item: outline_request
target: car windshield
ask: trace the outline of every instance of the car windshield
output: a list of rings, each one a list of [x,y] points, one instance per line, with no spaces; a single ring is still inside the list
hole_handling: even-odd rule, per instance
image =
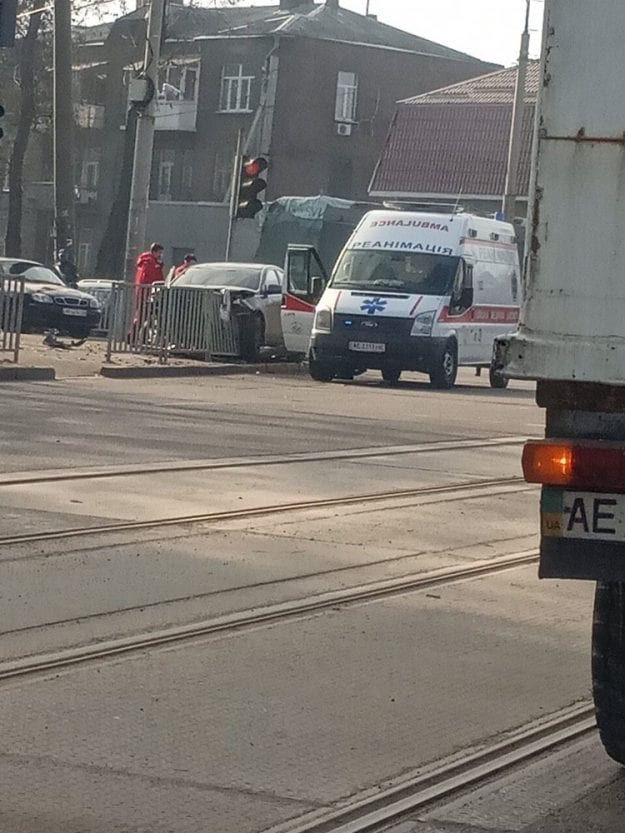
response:
[[[189,268],[176,282],[176,286],[229,287],[245,288],[256,291],[260,289],[261,275],[261,269],[247,266],[207,265],[199,265]]]
[[[6,270],[10,276],[19,276],[24,278],[26,282],[37,283],[43,283],[64,286],[63,281],[50,269],[41,265],[35,265],[24,262],[15,262]]]
[[[412,294],[443,295],[450,293],[458,267],[459,258],[447,256],[411,252],[346,250],[337,264],[332,281],[332,287],[370,291],[375,290],[386,290]]]

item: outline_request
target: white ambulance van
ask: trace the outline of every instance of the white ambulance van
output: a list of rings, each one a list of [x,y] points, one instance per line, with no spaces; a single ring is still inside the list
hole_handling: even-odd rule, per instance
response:
[[[287,282],[282,311],[283,330],[288,350],[295,352],[307,351],[312,379],[327,382],[335,378],[348,379],[367,370],[379,369],[386,382],[397,383],[403,370],[427,373],[433,386],[447,389],[454,385],[459,365],[491,369],[491,386],[504,387],[508,383],[492,363],[494,340],[514,329],[519,317],[520,269],[514,228],[509,223],[465,213],[426,213],[398,210],[375,210],[364,216],[340,256],[326,286],[323,270],[314,250],[305,246],[289,247],[286,266]]]

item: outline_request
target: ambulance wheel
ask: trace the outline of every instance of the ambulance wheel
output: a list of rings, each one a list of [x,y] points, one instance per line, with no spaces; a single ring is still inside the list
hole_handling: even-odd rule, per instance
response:
[[[493,364],[491,364],[489,372],[489,377],[490,387],[494,389],[506,389],[509,383],[509,379],[502,374],[501,370],[497,370]]]
[[[592,667],[593,689],[597,723],[602,743],[608,755],[621,765],[625,765],[625,583],[598,583],[595,598],[592,649]]]
[[[389,385],[395,385],[399,382],[401,375],[401,370],[393,368],[385,368],[381,370],[383,381]]]
[[[335,376],[335,368],[328,364],[310,357],[309,360],[309,372],[311,377],[314,381],[326,383],[331,382]]]
[[[456,341],[450,340],[445,345],[443,349],[435,360],[429,371],[430,382],[433,387],[439,389],[451,389],[454,385],[456,380],[458,368],[458,353]]]

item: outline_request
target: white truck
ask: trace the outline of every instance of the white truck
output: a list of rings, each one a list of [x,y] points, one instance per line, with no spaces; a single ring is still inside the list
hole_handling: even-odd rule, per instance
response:
[[[537,401],[546,411],[546,440],[528,442],[522,457],[526,480],[542,484],[540,577],[597,581],[593,636],[592,674],[597,720],[603,745],[611,757],[625,765],[625,99],[623,95],[625,11],[623,0],[545,0],[545,21],[532,193],[524,285],[525,300],[517,333],[501,345],[499,358],[508,377],[537,380]]]
[[[316,252],[307,246],[289,247],[286,266],[287,284],[282,313],[283,329],[287,351],[308,353],[310,373],[314,380],[328,382],[335,378],[349,379],[366,370],[379,370],[387,383],[397,383],[403,370],[426,372],[435,388],[452,388],[459,365],[490,369],[495,338],[514,329],[518,321],[520,298],[520,271],[514,226],[499,220],[452,210],[448,213],[407,210],[374,210],[364,215],[339,257],[329,282],[321,295],[325,280]],[[490,381],[493,387],[505,387],[506,379],[493,370]]]

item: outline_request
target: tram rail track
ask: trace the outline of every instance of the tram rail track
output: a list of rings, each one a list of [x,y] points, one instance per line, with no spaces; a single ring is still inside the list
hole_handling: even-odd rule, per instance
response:
[[[187,525],[235,521],[244,519],[353,505],[358,504],[377,503],[425,497],[441,498],[445,500],[474,498],[512,490],[519,491],[533,489],[520,476],[504,478],[473,480],[455,484],[420,487],[307,500],[180,516],[139,520],[118,521],[105,524],[17,534],[0,537],[0,547],[15,546],[23,544],[141,530]]]
[[[365,459],[382,457],[512,446],[520,446],[526,441],[525,437],[511,436],[498,438],[470,440],[456,440],[418,443],[413,445],[370,447],[321,452],[243,457],[237,458],[192,460],[96,467],[88,468],[40,470],[0,474],[0,489],[4,487],[87,480],[95,480],[177,472],[182,473],[280,465],[290,465],[299,463]]]
[[[41,656],[37,655],[17,660],[0,662],[0,682],[38,674],[57,671],[88,663],[107,660],[148,650],[186,644],[192,641],[225,633],[232,633],[294,620],[341,607],[369,602],[487,576],[537,563],[539,555],[535,549],[520,552],[463,565],[414,574],[395,579],[387,579],[261,607],[236,612],[183,626],[178,626],[61,650]]]
[[[540,721],[535,722],[475,750],[459,754],[396,782],[385,788],[356,795],[338,806],[313,811],[293,820],[266,828],[262,833],[381,833],[393,830],[390,826],[442,803],[450,801],[483,784],[539,757],[553,752],[596,731],[594,707],[590,702],[578,702]]]

